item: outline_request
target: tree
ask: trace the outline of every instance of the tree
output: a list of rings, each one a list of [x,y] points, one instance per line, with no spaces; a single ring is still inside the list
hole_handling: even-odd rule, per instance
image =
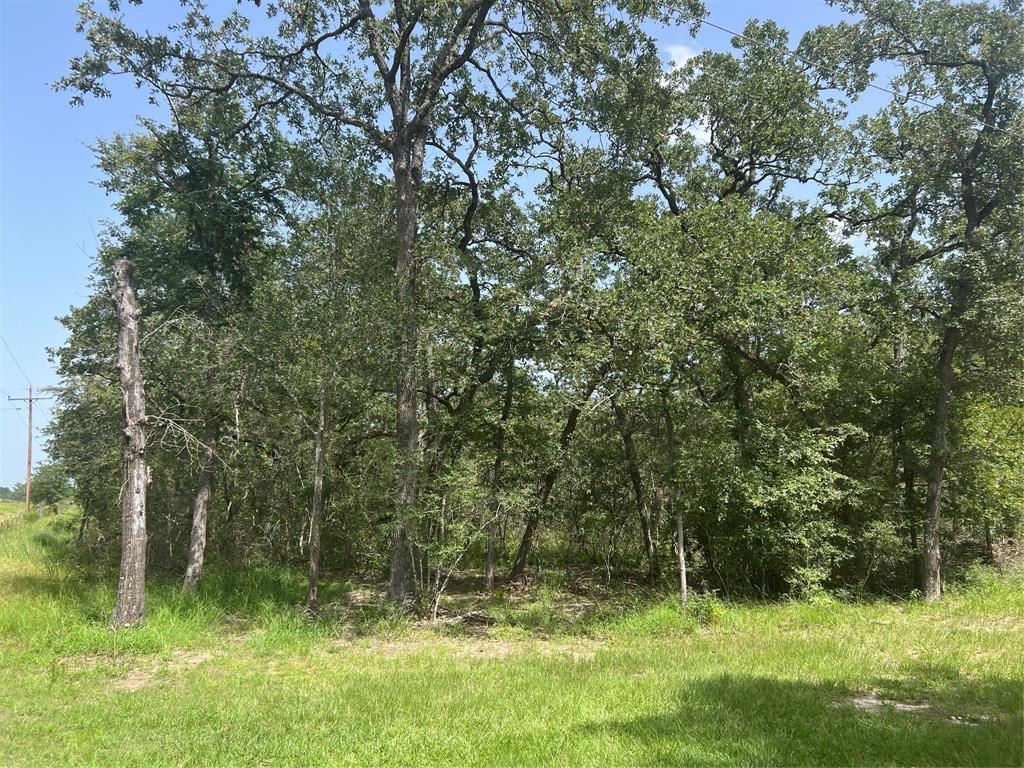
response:
[[[90,4],[82,6],[80,23],[92,45],[90,52],[71,61],[71,72],[60,84],[84,94],[109,95],[104,78],[114,70],[127,72],[175,105],[234,90],[242,92],[256,112],[284,106],[296,123],[309,116],[331,128],[352,128],[387,159],[394,190],[394,224],[396,340],[396,439],[398,458],[389,596],[397,603],[410,605],[413,595],[410,526],[416,501],[419,421],[417,363],[420,339],[417,298],[419,264],[415,250],[421,190],[428,146],[454,144],[483,99],[508,104],[506,111],[523,123],[558,124],[546,99],[555,81],[563,104],[577,78],[585,81],[596,67],[609,66],[647,45],[639,26],[649,15],[665,20],[700,10],[695,0],[679,8],[579,2],[568,12],[548,2],[511,3],[477,0],[431,9],[399,2],[380,10],[364,0],[312,5],[304,0],[294,0],[273,6],[282,19],[277,37],[250,38],[244,16],[235,11],[216,28],[197,1],[190,6],[177,38],[139,34],[128,26],[114,1],[107,17]],[[463,163],[472,164],[475,151],[463,145]],[[368,67],[353,52],[368,54]],[[618,23],[620,13],[630,24]]]
[[[811,54],[822,56],[831,68],[838,62],[860,68],[862,74],[874,62],[899,65],[901,72],[891,83],[899,96],[875,118],[861,121],[860,128],[877,164],[874,170],[893,174],[893,181],[874,181],[868,188],[868,208],[850,215],[893,255],[899,273],[917,269],[927,288],[926,312],[934,322],[938,339],[928,457],[922,590],[928,600],[941,595],[941,557],[942,497],[953,394],[957,381],[957,361],[990,330],[980,309],[1008,285],[1020,285],[1020,266],[1011,244],[1019,227],[1024,190],[1024,161],[1019,150],[1024,69],[1024,15],[1017,3],[970,3],[954,5],[938,2],[854,0],[841,5],[862,18],[812,37]]]
[[[117,311],[118,323],[117,356],[123,402],[124,432],[124,455],[122,497],[122,554],[116,601],[110,624],[112,628],[128,627],[145,623],[146,531],[146,496],[150,475],[146,460],[146,417],[145,394],[139,360],[138,322],[141,310],[136,299],[132,282],[133,270],[131,262],[121,259],[115,262],[112,296]]]
[[[1014,11],[929,3],[852,3],[853,21],[807,34],[794,54],[786,32],[772,22],[750,22],[728,52],[706,52],[667,72],[639,24],[649,9],[582,3],[571,5],[473,2],[440,8],[293,1],[269,9],[282,28],[259,36],[252,5],[215,20],[197,3],[186,4],[185,23],[165,37],[135,33],[127,14],[82,10],[92,51],[74,62],[65,86],[105,96],[107,74],[128,71],[168,104],[168,125],[143,120],[141,131],[100,144],[101,164],[121,218],[103,236],[92,297],[65,319],[69,341],[53,354],[63,378],[49,445],[83,507],[82,543],[102,560],[115,554],[121,397],[116,366],[117,317],[105,288],[115,259],[131,259],[140,303],[138,355],[146,380],[149,569],[186,569],[191,587],[203,558],[224,568],[267,562],[305,572],[305,603],[318,614],[325,583],[341,572],[387,574],[390,600],[437,614],[457,570],[479,568],[489,589],[502,569],[526,583],[545,568],[600,568],[606,581],[639,576],[657,584],[670,546],[678,557],[680,597],[711,588],[729,595],[814,595],[824,589],[908,592],[924,526],[928,459],[943,458],[939,523],[948,571],[997,555],[1024,518],[1016,476],[1024,323],[1019,155],[1009,141],[1020,93],[1017,53],[999,54]],[[898,101],[861,120],[846,120],[871,64],[907,62]],[[934,374],[950,327],[955,330],[943,451],[933,450],[940,379]],[[983,117],[988,90],[970,47],[979,45],[1004,77],[992,100],[996,124]],[[972,187],[979,222],[969,231],[967,187]]]
[[[33,474],[33,497],[39,505],[55,506],[73,498],[74,488],[70,478],[60,464],[50,462],[35,467]]]
[[[176,109],[173,128],[165,129],[150,121],[143,121],[147,134],[121,135],[99,145],[97,153],[106,177],[102,184],[108,192],[120,195],[117,205],[125,224],[123,241],[135,251],[133,262],[142,285],[153,288],[148,311],[169,323],[168,336],[182,330],[193,338],[195,360],[183,366],[179,357],[171,355],[172,365],[160,365],[157,377],[176,402],[162,416],[176,419],[178,432],[190,443],[187,455],[197,455],[199,468],[191,503],[192,521],[183,588],[194,591],[202,573],[207,535],[208,509],[213,488],[216,446],[227,415],[224,376],[232,346],[229,331],[264,272],[266,233],[282,215],[281,168],[286,166],[282,139],[274,129],[250,124],[247,134],[239,134],[234,122],[240,119],[239,105],[226,97],[189,109]],[[155,237],[160,242],[138,248],[131,244]]]

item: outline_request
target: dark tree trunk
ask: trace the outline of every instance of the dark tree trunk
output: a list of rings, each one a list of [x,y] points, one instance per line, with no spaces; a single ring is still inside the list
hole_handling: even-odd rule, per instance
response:
[[[214,421],[209,419],[204,434],[204,444],[201,451],[200,470],[193,502],[191,533],[185,574],[183,584],[183,591],[194,591],[198,586],[203,567],[207,536],[207,524],[209,503],[212,493],[215,457],[214,446],[217,441],[217,431]]]
[[[696,541],[700,548],[707,564],[715,574],[727,599],[730,595],[729,582],[718,567],[714,552],[711,535],[704,525],[694,525],[694,532]]]
[[[962,333],[960,321],[971,302],[972,290],[969,270],[955,276],[950,286],[953,297],[950,319],[944,333],[938,368],[938,389],[933,423],[925,511],[926,522],[925,529],[923,576],[923,590],[926,600],[937,600],[941,595],[941,555],[940,548],[941,502],[945,455],[945,443],[949,420],[951,397],[955,380],[954,358]],[[987,135],[995,130],[994,106],[1000,81],[994,72],[986,69],[987,94],[981,111],[984,123],[968,154],[960,157],[967,162],[961,166],[960,177],[961,199],[965,216],[964,249],[967,254],[974,253],[976,232],[997,208],[998,197],[991,198],[986,204],[979,203],[976,176]]]
[[[555,465],[548,470],[541,483],[535,508],[529,513],[524,531],[509,576],[509,580],[517,580],[525,572],[531,547],[542,512],[547,503],[555,483],[561,473],[563,457],[577,426],[583,408],[578,404],[571,407],[559,439],[559,453]],[[585,402],[590,398],[607,369],[606,365],[601,368],[597,378],[585,388],[580,401]]]
[[[311,508],[308,553],[309,564],[307,606],[314,610],[318,604],[318,590],[320,563],[320,545],[323,510],[325,468],[327,464],[326,455],[328,449],[327,442],[328,387],[325,381],[320,390],[318,420],[314,451],[314,478]]]
[[[417,314],[417,266],[415,256],[415,245],[417,230],[417,201],[424,151],[423,138],[408,136],[396,141],[393,159],[396,199],[396,239],[395,243],[397,363],[396,400],[396,445],[398,453],[395,506],[395,523],[390,542],[390,571],[388,595],[390,601],[406,608],[412,607],[416,601],[413,557],[409,531],[413,521],[416,501],[419,452],[419,426],[417,384],[418,321]]]
[[[911,569],[911,583],[920,581],[923,567],[921,553],[919,547],[918,534],[920,523],[918,516],[918,501],[916,496],[915,487],[916,478],[909,449],[904,454],[902,469],[903,505],[906,512],[912,556]]]
[[[912,456],[901,427],[897,429],[895,450],[897,455],[895,459],[897,475],[896,481],[902,488],[902,502],[912,555],[911,570],[911,583],[920,582],[922,571],[922,559],[918,544],[918,529],[920,525],[915,487],[916,479]]]
[[[539,520],[540,509],[530,511],[511,569],[509,573],[509,580],[514,581],[522,577],[525,572],[532,543]],[[547,495],[542,488],[538,498],[546,499]],[[547,486],[547,475],[544,481],[544,486]],[[553,486],[554,479],[551,483]]]
[[[941,594],[941,558],[940,547],[941,501],[945,453],[945,443],[949,418],[951,396],[954,382],[953,358],[961,335],[960,327],[952,325],[945,330],[938,369],[938,391],[933,422],[927,486],[923,576],[923,594],[928,601],[938,599]]]
[[[492,521],[487,527],[486,569],[486,590],[489,592],[493,591],[495,579],[495,564],[496,522]]]
[[[77,534],[75,540],[76,544],[83,542],[88,522],[88,513],[83,506],[83,509]]]
[[[633,435],[623,408],[612,398],[612,405],[619,433],[623,444],[627,470],[632,484],[639,520],[642,550],[648,571],[647,576],[652,582],[657,580],[660,571],[658,558],[656,536],[653,530],[650,510],[639,466]]]
[[[114,284],[112,293],[118,319],[117,362],[123,400],[124,434],[123,484],[121,489],[122,523],[121,561],[116,601],[110,624],[113,629],[145,623],[146,519],[146,500],[149,472],[145,457],[146,439],[144,426],[146,421],[145,396],[138,351],[138,323],[141,312],[133,287],[133,264],[121,258],[114,264]]]
[[[911,582],[921,581],[922,563],[918,545],[918,528],[919,524],[915,491],[915,473],[913,457],[906,435],[905,426],[907,416],[905,407],[895,405],[890,418],[893,425],[892,469],[894,486],[902,489],[901,497],[906,527],[912,552]],[[892,370],[897,379],[902,379],[905,367],[904,344],[898,328],[894,333],[892,348]],[[902,266],[898,268],[891,267],[889,279],[891,290],[894,296],[898,294],[897,280]],[[901,315],[908,310],[901,301],[894,311]]]

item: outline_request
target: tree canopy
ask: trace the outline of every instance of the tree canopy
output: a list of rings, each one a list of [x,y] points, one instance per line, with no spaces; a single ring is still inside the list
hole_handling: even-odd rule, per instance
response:
[[[107,293],[115,261],[133,262],[150,465],[148,567],[200,573],[204,561],[261,559],[309,565],[311,605],[321,571],[361,571],[387,579],[394,602],[433,611],[453,572],[478,569],[488,580],[525,578],[545,567],[594,568],[606,579],[668,580],[671,560],[683,570],[682,587],[734,595],[939,592],[943,577],[1016,546],[1024,520],[1024,18],[1019,4],[925,0],[850,0],[840,4],[849,19],[794,40],[773,21],[750,21],[727,53],[708,51],[666,71],[649,25],[700,25],[699,3],[469,0],[444,4],[286,1],[242,6],[216,18],[199,0],[184,1],[181,21],[161,34],[140,31],[128,6],[83,4],[80,25],[89,47],[59,83],[76,103],[110,95],[122,74],[165,106],[167,116],[97,144],[99,167],[118,210],[97,254],[93,295],[64,319],[70,339],[53,354],[62,378],[49,451],[72,482],[93,547],[112,558],[119,528],[121,404],[116,357],[117,317]],[[893,73],[884,105],[866,114],[859,99],[877,72]]]

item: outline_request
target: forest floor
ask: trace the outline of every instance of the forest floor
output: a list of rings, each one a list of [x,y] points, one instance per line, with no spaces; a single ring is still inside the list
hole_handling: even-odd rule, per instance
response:
[[[436,624],[410,622],[385,609],[374,590],[350,584],[327,584],[329,603],[314,621],[297,606],[303,595],[302,574],[268,570],[206,574],[198,595],[182,596],[174,582],[157,580],[150,586],[148,623],[141,629],[113,633],[105,627],[113,602],[113,579],[75,565],[68,552],[73,522],[60,516],[24,521],[0,530],[0,761],[1,765],[602,765],[1021,765],[1024,760],[1024,581],[1018,576],[980,577],[933,605],[917,602],[718,604],[704,601],[683,612],[670,596],[645,593],[597,602],[567,587],[547,584],[476,607],[499,621],[487,627],[450,619]],[[469,611],[478,601],[462,599],[454,613]]]

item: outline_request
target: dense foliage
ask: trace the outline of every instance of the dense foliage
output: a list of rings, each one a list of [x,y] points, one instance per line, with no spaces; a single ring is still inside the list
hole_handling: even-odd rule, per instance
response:
[[[284,1],[265,8],[280,30],[264,38],[251,33],[245,7],[216,22],[195,2],[171,37],[134,32],[129,13],[83,6],[81,23],[91,47],[61,84],[77,95],[106,95],[111,72],[127,72],[168,106],[169,120],[98,144],[99,167],[120,211],[97,256],[93,296],[64,319],[70,338],[54,355],[62,378],[49,451],[72,479],[91,545],[113,559],[118,538],[122,427],[109,277],[116,258],[135,263],[149,427],[149,564],[183,570],[205,447],[214,449],[208,560],[304,562],[314,521],[324,569],[385,575],[410,564],[417,594],[429,605],[457,570],[494,568],[499,579],[569,565],[599,569],[605,579],[669,579],[682,543],[693,587],[730,594],[812,594],[823,589],[904,593],[929,582],[931,544],[948,573],[1011,550],[1024,522],[1024,19],[1018,5],[912,0],[848,0],[844,24],[810,31],[791,54],[788,34],[772,22],[750,22],[729,53],[706,52],[666,71],[643,23],[694,23],[703,13],[693,4],[655,11],[642,3],[461,2],[437,6]],[[892,99],[868,114],[860,97],[876,70],[891,74]]]

